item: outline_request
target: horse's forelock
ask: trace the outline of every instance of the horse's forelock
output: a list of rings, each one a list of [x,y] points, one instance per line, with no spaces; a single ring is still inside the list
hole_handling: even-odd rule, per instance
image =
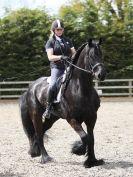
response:
[[[99,54],[103,54],[102,53],[99,43],[96,43],[95,47],[95,51]]]

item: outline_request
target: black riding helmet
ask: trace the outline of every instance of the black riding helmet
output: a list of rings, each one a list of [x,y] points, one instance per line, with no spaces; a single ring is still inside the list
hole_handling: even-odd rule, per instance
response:
[[[52,32],[53,31],[57,28],[64,28],[64,25],[62,20],[56,19],[58,20],[53,21],[51,28]]]

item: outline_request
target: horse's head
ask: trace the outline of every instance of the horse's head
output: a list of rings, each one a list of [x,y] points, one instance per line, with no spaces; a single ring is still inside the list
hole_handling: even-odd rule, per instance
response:
[[[101,42],[102,42],[100,38],[99,42],[96,42],[91,39],[89,39],[88,44],[86,47],[86,51],[85,64],[85,68],[86,70],[90,70],[95,77],[96,79],[101,81],[105,79],[106,73],[106,72],[103,62],[102,56],[102,52],[100,48]]]

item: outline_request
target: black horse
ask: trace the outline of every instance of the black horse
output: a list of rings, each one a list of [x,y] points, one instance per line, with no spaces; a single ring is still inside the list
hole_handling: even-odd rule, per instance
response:
[[[52,159],[48,154],[44,146],[43,137],[46,131],[51,128],[55,121],[56,121],[60,118],[66,119],[67,121],[80,137],[82,141],[75,142],[72,148],[72,153],[79,155],[85,155],[86,153],[87,158],[83,165],[89,168],[89,167],[101,165],[104,163],[103,160],[97,160],[95,156],[94,149],[94,139],[93,130],[96,122],[97,116],[97,111],[100,105],[100,100],[98,95],[93,85],[93,81],[94,75],[97,80],[104,80],[106,73],[102,58],[102,53],[100,47],[100,39],[97,43],[90,39],[87,43],[81,46],[75,55],[73,64],[70,70],[71,74],[67,87],[63,95],[59,104],[53,104],[53,108],[52,110],[50,119],[46,119],[45,122],[42,122],[42,115],[45,110],[47,93],[48,87],[47,78],[45,77],[40,78],[30,85],[28,91],[23,94],[20,100],[21,116],[24,129],[28,137],[30,145],[29,153],[32,157],[41,156],[41,163],[45,163],[52,160]],[[87,134],[84,130],[81,125],[83,121],[86,125],[87,129]],[[65,86],[63,84],[62,91]]]

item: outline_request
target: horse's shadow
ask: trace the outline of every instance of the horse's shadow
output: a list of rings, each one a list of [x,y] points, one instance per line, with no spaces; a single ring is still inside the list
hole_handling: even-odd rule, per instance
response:
[[[19,173],[16,174],[12,172],[8,171],[4,173],[0,173],[0,177],[11,177],[15,176],[19,177],[23,177],[24,174],[17,174]]]
[[[108,169],[122,168],[124,169],[128,168],[133,167],[133,163],[127,161],[123,161],[113,162],[114,161],[110,162],[106,162],[105,160],[105,165],[104,163],[103,168]]]
[[[101,166],[101,168],[110,169],[108,170],[119,168],[123,168],[124,169],[128,168],[133,167],[133,163],[125,161],[113,162],[114,161],[110,162],[105,161],[105,164]],[[68,162],[63,162],[63,164],[66,163],[76,166],[79,165],[81,165],[81,162],[74,162],[70,161]]]

